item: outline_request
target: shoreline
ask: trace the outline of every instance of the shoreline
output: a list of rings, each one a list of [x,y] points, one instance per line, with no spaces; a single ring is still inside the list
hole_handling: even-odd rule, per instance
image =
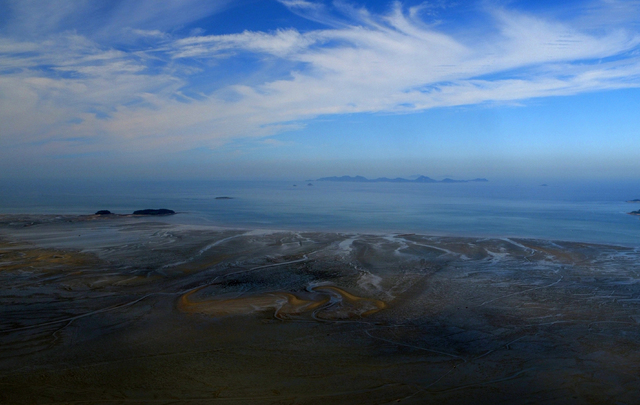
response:
[[[463,234],[447,232],[431,231],[422,232],[411,230],[403,230],[393,229],[376,231],[367,229],[347,228],[334,228],[326,229],[295,227],[245,226],[241,224],[235,225],[208,223],[174,220],[180,215],[188,215],[190,212],[177,212],[171,215],[147,215],[119,214],[105,215],[81,214],[0,214],[0,227],[7,225],[7,221],[13,222],[17,225],[25,222],[24,228],[42,223],[89,223],[93,221],[104,221],[124,219],[130,219],[144,221],[152,221],[185,229],[192,228],[264,232],[322,233],[330,234],[367,235],[377,236],[410,234],[428,237],[455,238],[496,239],[518,239],[566,243],[577,243],[593,245],[629,248],[640,247],[640,241],[636,243],[607,242],[572,239],[549,238],[511,234],[483,233],[467,233]],[[638,214],[627,213],[633,216]]]
[[[174,184],[170,187],[152,183],[136,185],[89,185],[82,187],[69,184],[30,186],[22,193],[7,195],[0,199],[1,212],[9,213],[78,214],[92,214],[98,209],[108,209],[115,212],[130,213],[141,208],[165,206],[181,212],[167,223],[203,223],[230,228],[257,229],[282,229],[298,231],[378,233],[415,233],[446,236],[501,237],[516,237],[636,246],[638,226],[636,218],[628,215],[630,205],[624,201],[635,197],[636,184],[598,184],[569,182],[560,188],[558,183],[545,188],[533,183],[487,183],[479,190],[469,192],[446,187],[439,191],[418,191],[398,184],[379,184],[375,187],[333,187],[330,182],[297,190],[287,182],[249,182]],[[215,200],[220,196],[229,196],[234,200]]]

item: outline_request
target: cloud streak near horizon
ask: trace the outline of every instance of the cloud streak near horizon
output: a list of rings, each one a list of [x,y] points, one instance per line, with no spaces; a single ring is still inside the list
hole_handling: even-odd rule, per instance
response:
[[[96,10],[94,3],[58,0],[43,8],[39,2],[3,2],[9,13],[0,31],[0,143],[6,151],[29,149],[33,153],[54,155],[111,152],[121,150],[147,152],[215,148],[238,139],[268,136],[303,127],[307,121],[321,116],[360,113],[411,113],[433,108],[494,103],[518,103],[531,98],[574,95],[580,93],[640,87],[640,34],[637,29],[638,18],[617,12],[619,4],[639,10],[637,2],[597,2],[572,21],[504,7],[483,6],[479,26],[438,24],[423,6],[409,7],[392,2],[387,13],[377,13],[342,3],[326,4],[300,0],[281,0],[291,13],[319,24],[324,28],[302,29],[290,25],[267,31],[237,29],[234,33],[205,35],[202,29],[183,29],[197,24],[200,19],[226,10],[230,2],[172,1],[159,8],[156,2],[147,2],[132,9],[123,2],[107,10]],[[589,19],[596,11],[602,18]]]

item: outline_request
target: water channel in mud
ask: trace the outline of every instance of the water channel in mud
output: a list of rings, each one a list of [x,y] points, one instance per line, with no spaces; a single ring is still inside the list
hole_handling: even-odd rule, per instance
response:
[[[111,403],[275,403],[279,404],[492,403],[635,403],[640,386],[640,253],[637,248],[523,239],[437,237],[413,234],[360,234],[227,229],[173,224],[145,218],[103,218],[90,216],[0,215],[0,304],[0,402],[14,404]]]

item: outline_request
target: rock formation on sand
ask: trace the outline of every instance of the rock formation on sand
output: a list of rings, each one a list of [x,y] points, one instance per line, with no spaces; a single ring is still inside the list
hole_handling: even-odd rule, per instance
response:
[[[145,210],[140,210],[134,211],[133,215],[171,215],[175,214],[175,211],[167,209],[143,209]]]

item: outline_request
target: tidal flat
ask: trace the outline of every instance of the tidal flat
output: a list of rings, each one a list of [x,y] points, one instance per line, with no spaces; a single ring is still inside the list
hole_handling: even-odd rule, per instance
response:
[[[153,218],[110,218],[90,216],[0,215],[0,404],[200,404],[223,403],[272,404],[436,404],[534,404],[637,403],[640,390],[640,254],[639,248],[511,238],[472,238],[398,234],[362,234],[248,230],[168,224]]]

